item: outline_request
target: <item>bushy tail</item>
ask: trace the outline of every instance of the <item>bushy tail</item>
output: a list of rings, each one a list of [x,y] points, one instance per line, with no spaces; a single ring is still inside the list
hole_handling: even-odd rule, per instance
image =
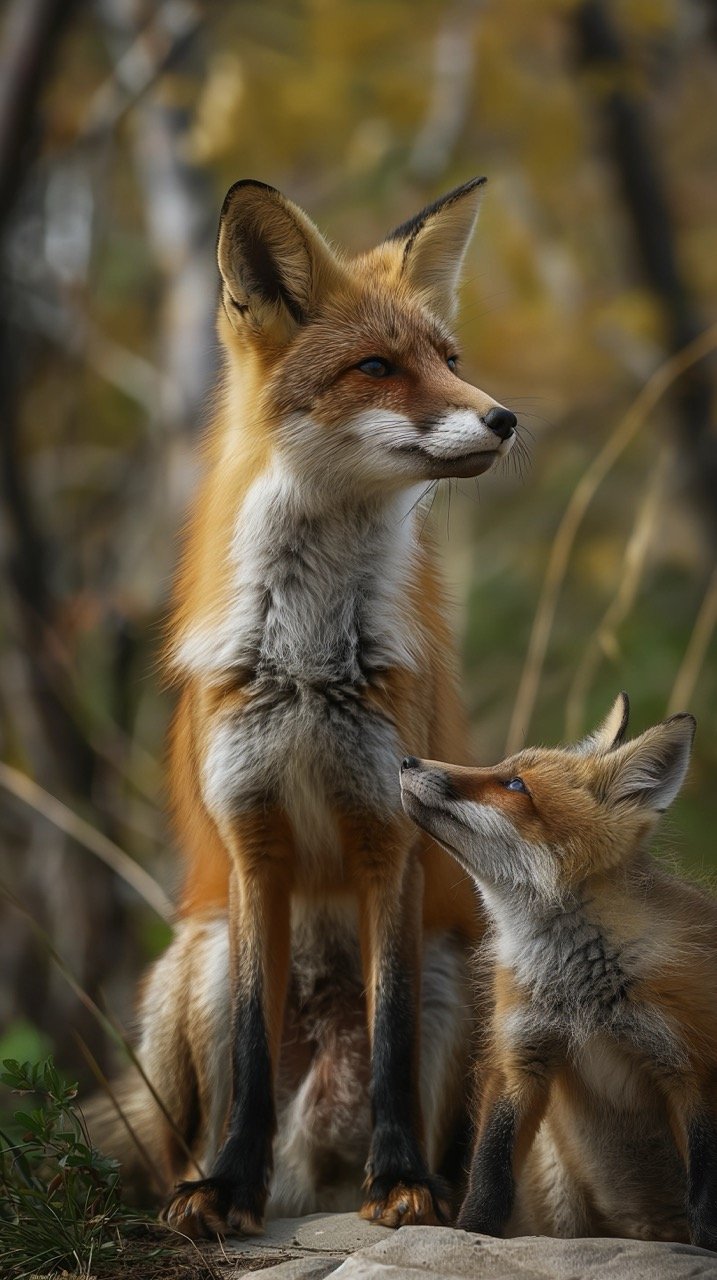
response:
[[[167,1149],[168,1123],[138,1071],[132,1066],[111,1086],[111,1095],[96,1092],[82,1108],[91,1143],[105,1154],[119,1160],[124,1198],[134,1204],[149,1204],[166,1195],[171,1184],[164,1153]]]
[[[180,1179],[202,1176],[204,1164],[210,1164],[217,1150],[229,1100],[229,1077],[213,1080],[213,1060],[228,1061],[229,1018],[228,963],[228,935],[225,920],[184,925],[145,979],[139,1014],[140,1035],[135,1062],[111,1084],[107,1093],[94,1095],[84,1109],[87,1126],[94,1145],[120,1162],[123,1187],[128,1198],[140,1203],[166,1197]],[[207,986],[213,998],[207,1001]]]

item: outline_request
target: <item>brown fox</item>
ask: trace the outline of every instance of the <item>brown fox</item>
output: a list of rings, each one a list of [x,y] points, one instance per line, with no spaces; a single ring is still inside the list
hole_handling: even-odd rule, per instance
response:
[[[407,748],[464,757],[463,727],[436,565],[419,504],[440,477],[480,476],[516,442],[516,416],[462,379],[452,323],[462,260],[475,222],[484,179],[475,179],[435,202],[369,252],[352,259],[336,254],[302,210],[274,189],[254,180],[235,183],[224,200],[218,237],[224,374],[206,449],[206,472],[187,530],[166,663],[180,693],[171,741],[170,778],[176,824],[186,863],[177,939],[149,979],[143,1001],[141,1058],[181,1133],[182,1143],[147,1097],[125,1100],[127,1115],[147,1133],[165,1185],[195,1172],[184,1151],[188,1145],[206,1176],[180,1183],[165,1212],[169,1223],[188,1233],[260,1231],[269,1187],[284,1211],[338,1206],[315,1188],[336,1184],[368,1156],[362,1215],[387,1225],[443,1220],[448,1212],[444,1188],[429,1166],[439,1164],[456,1121],[470,1029],[465,1009],[469,950],[482,933],[480,906],[470,878],[401,812],[397,767]],[[276,1180],[271,1185],[272,1145],[278,1123]],[[420,1005],[426,1025],[420,1052]]]
[[[601,728],[574,749],[527,749],[492,768],[464,768],[407,758],[401,768],[402,802],[407,815],[442,844],[476,880],[492,923],[489,937],[494,1007],[492,1030],[481,1061],[479,1122],[468,1191],[458,1218],[461,1228],[491,1234],[613,1235],[680,1240],[717,1250],[717,903],[704,892],[671,876],[650,858],[647,845],[658,818],[679,792],[687,771],[695,727],[692,715],[676,715],[623,745],[628,716],[627,697],[621,693]]]

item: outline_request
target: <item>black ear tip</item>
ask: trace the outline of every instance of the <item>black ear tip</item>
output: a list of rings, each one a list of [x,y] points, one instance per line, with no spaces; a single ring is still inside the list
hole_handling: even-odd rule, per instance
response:
[[[484,185],[487,181],[486,176],[477,176],[444,194],[428,205],[412,218],[396,227],[386,238],[387,242],[398,240],[411,240],[417,233],[428,219],[457,202],[473,190]]]
[[[674,725],[681,724],[690,734],[690,742],[694,741],[697,725],[696,717],[689,712],[675,714],[667,718],[663,723],[666,725]]]
[[[225,215],[230,205],[234,200],[236,195],[241,189],[252,188],[263,191],[272,195],[277,196],[281,194],[277,189],[270,185],[259,180],[249,178],[245,179],[237,180],[228,190],[223,201],[220,214],[220,221]]]
[[[487,184],[488,180],[487,176],[476,176],[454,188],[438,199],[433,206],[429,206],[429,208],[438,208],[450,205],[459,200],[473,191]]]

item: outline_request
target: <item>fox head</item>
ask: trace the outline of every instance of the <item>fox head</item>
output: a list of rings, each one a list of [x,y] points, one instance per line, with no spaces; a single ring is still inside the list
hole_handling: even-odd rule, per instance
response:
[[[222,284],[219,332],[227,357],[228,394],[241,417],[250,387],[252,421],[270,436],[272,447],[284,466],[316,484],[369,492],[408,487],[445,477],[479,476],[510,450],[516,438],[516,416],[460,376],[458,343],[451,329],[462,262],[477,216],[484,179],[475,179],[457,188],[396,229],[374,250],[351,259],[336,253],[305,214],[277,190],[251,179],[234,184],[223,203],[218,238],[218,260]]]
[[[628,863],[642,848],[659,815],[675,800],[687,773],[696,723],[690,714],[675,715],[624,744],[629,710],[627,696],[620,693],[604,722],[585,741],[566,749],[529,748],[490,768],[463,768],[409,757],[402,763],[400,776],[402,803],[407,815],[446,848],[475,880],[489,899],[495,892],[527,890],[535,898],[555,901],[575,890],[591,876]]]

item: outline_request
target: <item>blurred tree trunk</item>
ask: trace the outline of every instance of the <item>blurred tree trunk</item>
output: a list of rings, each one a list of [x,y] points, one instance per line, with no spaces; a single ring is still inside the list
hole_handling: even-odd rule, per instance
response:
[[[0,701],[7,730],[2,752],[113,838],[121,840],[125,786],[122,771],[131,737],[138,653],[145,640],[134,618],[156,617],[157,583],[168,581],[174,558],[173,540],[190,482],[194,431],[214,371],[216,282],[213,247],[215,198],[205,170],[191,155],[195,87],[206,75],[201,9],[189,0],[166,0],[160,7],[142,0],[101,0],[81,10],[68,0],[14,0],[8,11],[0,95],[0,510],[2,520],[0,549],[11,590],[2,602],[2,618],[8,632],[0,680]],[[52,258],[46,244],[59,232],[52,218],[68,218],[83,261],[92,259],[93,228],[105,197],[105,160],[119,141],[128,140],[160,287],[156,341],[140,355],[130,351],[129,395],[138,364],[147,375],[141,407],[148,448],[122,475],[122,493],[114,508],[110,556],[121,568],[101,563],[108,580],[84,582],[80,539],[93,534],[92,517],[71,521],[69,538],[50,539],[32,476],[33,453],[23,438],[22,409],[31,399],[31,377],[47,355],[45,336],[73,359],[90,363],[98,342],[82,311],[82,292],[93,288],[81,274],[63,291],[72,264]],[[128,924],[122,889],[109,871],[35,815],[1,797],[0,832],[8,855],[3,877],[48,933],[82,986],[94,997],[111,985],[125,958]],[[54,971],[20,919],[1,907],[0,962],[5,978],[0,1021],[14,1011],[50,1034],[59,1061],[83,1074],[74,1038],[77,1031],[103,1063],[109,1050],[101,1030]],[[42,101],[53,75],[58,42],[79,13],[91,32],[105,37],[110,49],[110,73],[96,91],[72,146],[43,155]],[[74,661],[77,642],[64,623],[73,585],[98,597],[94,641],[107,659],[100,706],[86,707]],[[70,197],[79,188],[88,193],[91,215],[79,226]],[[52,320],[39,328],[26,320],[38,294]],[[86,721],[115,722],[120,732],[94,730]],[[133,583],[130,600],[116,583]]]
[[[31,365],[30,338],[14,324],[17,302],[7,249],[18,207],[37,197],[41,184],[30,194],[27,190],[42,140],[41,99],[51,76],[59,43],[75,12],[71,0],[15,0],[6,12],[0,83],[0,499],[2,506],[2,554],[11,591],[4,603],[4,614],[13,647],[14,672],[6,672],[3,691],[14,733],[14,742],[5,744],[47,789],[88,811],[103,768],[81,728],[76,700],[57,629],[56,563],[58,552],[45,537],[30,487],[20,434],[19,405]],[[123,914],[112,875],[39,818],[17,812],[10,822],[9,878],[12,886],[52,937],[80,981],[95,997],[121,946]],[[78,1056],[73,1032],[77,1031],[103,1060],[106,1048],[102,1031],[50,968],[50,962],[27,932],[25,924],[3,905],[0,963],[4,976],[4,1016],[12,1009],[51,1034],[59,1061],[72,1063]]]
[[[704,328],[698,308],[678,265],[675,237],[665,183],[647,113],[641,99],[630,88],[630,62],[605,0],[585,0],[574,12],[580,62],[586,72],[585,85],[591,90],[604,125],[606,146],[622,193],[644,275],[662,305],[669,352],[674,353],[686,345]],[[681,378],[672,395],[675,408],[678,457],[688,494],[702,517],[713,549],[717,548],[717,437],[712,428],[713,385],[707,361],[696,365]]]
[[[199,8],[182,0],[175,20],[168,3],[166,27],[149,0],[101,0],[100,8],[107,45],[116,68],[126,67],[132,50],[141,48],[144,59],[162,70],[137,101],[129,121],[129,139],[140,197],[160,290],[159,328],[153,357],[159,370],[159,392],[151,414],[150,430],[161,445],[152,449],[150,464],[138,479],[137,507],[147,514],[140,531],[135,519],[125,535],[137,558],[152,565],[153,581],[171,579],[176,557],[176,531],[193,485],[197,435],[216,370],[217,272],[215,258],[217,199],[207,168],[196,160],[191,149],[197,86],[207,77],[207,52]],[[166,54],[167,29],[176,31],[181,19],[188,35],[175,41],[170,58]]]
[[[476,76],[476,15],[482,0],[461,0],[447,7],[434,41],[432,84],[425,118],[413,144],[408,161],[408,170],[423,182],[435,180],[449,169],[458,143],[469,114],[473,83]]]

